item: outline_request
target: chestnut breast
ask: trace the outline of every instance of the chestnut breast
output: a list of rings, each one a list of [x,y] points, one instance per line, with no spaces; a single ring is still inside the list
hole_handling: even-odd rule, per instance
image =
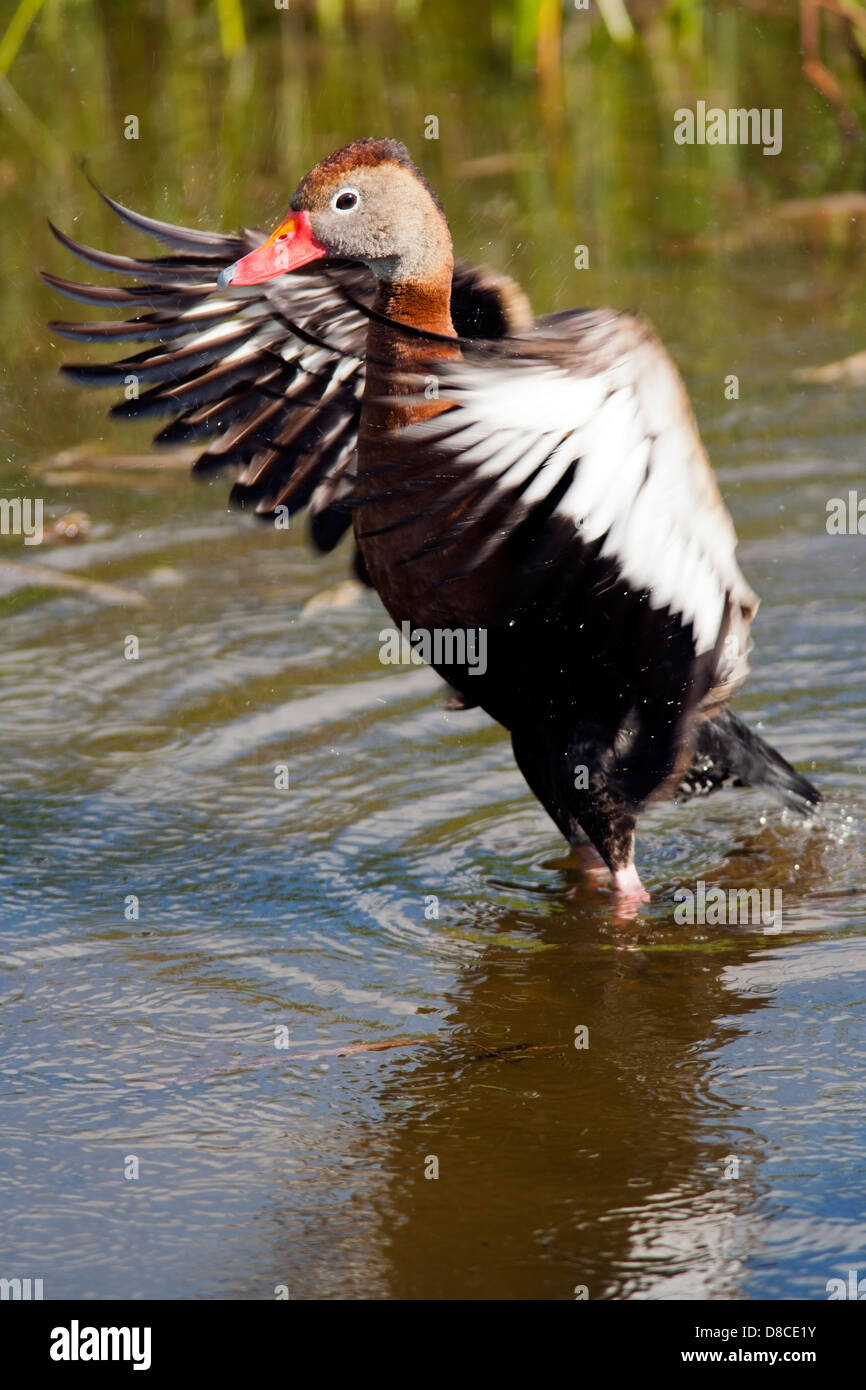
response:
[[[447,286],[382,286],[376,308],[385,318],[439,335],[440,340],[420,339],[374,319],[368,334],[366,381],[359,439],[355,536],[371,578],[393,620],[427,628],[450,625],[487,626],[495,620],[495,600],[508,581],[504,558],[500,551],[476,573],[471,564],[483,539],[476,525],[461,530],[461,516],[472,506],[471,492],[445,506],[439,506],[454,477],[435,449],[404,440],[401,432],[414,423],[436,416],[449,406],[435,399],[419,401],[433,361],[461,358],[460,346],[440,339],[455,336],[447,311],[450,271]]]

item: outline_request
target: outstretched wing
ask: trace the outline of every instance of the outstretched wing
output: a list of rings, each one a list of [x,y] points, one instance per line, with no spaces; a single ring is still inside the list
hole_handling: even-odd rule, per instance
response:
[[[134,314],[123,322],[53,323],[49,326],[63,336],[83,341],[143,343],[142,349],[112,363],[67,366],[62,370],[87,385],[120,386],[128,398],[113,407],[112,414],[125,418],[169,415],[170,421],[155,438],[162,445],[202,440],[205,446],[193,469],[199,474],[233,464],[242,469],[232,488],[232,500],[267,515],[284,505],[293,513],[310,504],[311,536],[322,551],[335,545],[351,521],[346,499],[351,495],[361,393],[366,322],[360,311],[348,305],[341,290],[361,301],[371,297],[370,275],[364,269],[344,265],[331,267],[326,275],[297,274],[248,290],[222,290],[216,284],[220,270],[261,243],[263,235],[248,230],[235,237],[183,228],[138,215],[106,199],[124,221],[171,247],[175,254],[156,259],[116,256],[81,245],[52,227],[62,245],[99,270],[132,276],[141,283],[117,287],[74,283],[45,273],[46,282],[70,298]]]
[[[401,431],[401,453],[411,459],[413,442],[439,485],[436,507],[448,523],[434,528],[424,553],[441,548],[460,558],[461,570],[445,582],[461,582],[507,547],[510,582],[501,607],[504,616],[543,601],[548,611],[602,592],[611,622],[640,611],[641,661],[657,662],[672,624],[690,640],[692,666],[701,659],[704,707],[730,696],[748,674],[749,624],[759,602],[738,569],[735,532],[706,457],[679,374],[650,327],[638,318],[607,310],[558,314],[538,321],[530,334],[496,344],[464,344],[461,361],[431,361],[425,369],[436,375],[442,411]],[[405,479],[407,507],[417,482],[409,472]],[[471,531],[472,545],[458,543]]]
[[[217,285],[218,272],[262,243],[264,234],[247,230],[233,236],[190,229],[141,216],[102,194],[109,206],[129,225],[168,246],[174,254],[154,259],[112,255],[83,245],[51,227],[62,246],[98,270],[130,276],[139,283],[120,286],[82,284],[43,273],[46,282],[71,299],[132,314],[122,321],[54,322],[48,326],[63,337],[97,343],[141,343],[142,349],[111,363],[70,365],[62,370],[88,385],[121,387],[126,398],[111,411],[121,418],[172,417],[155,438],[159,444],[185,444],[201,440],[205,448],[193,467],[200,474],[231,465],[239,467],[230,500],[269,516],[282,505],[292,514],[308,506],[311,538],[319,550],[330,551],[350,525],[367,326],[363,308],[373,301],[375,283],[367,268],[345,263],[316,264],[256,287],[224,290]],[[458,265],[454,274],[453,309],[458,332],[469,337],[499,338],[529,321],[528,307],[513,283],[481,267]]]

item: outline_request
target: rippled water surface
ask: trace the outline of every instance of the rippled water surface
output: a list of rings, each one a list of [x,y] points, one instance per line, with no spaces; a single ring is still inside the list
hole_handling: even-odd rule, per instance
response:
[[[762,597],[752,677],[736,708],[825,790],[824,816],[804,827],[756,792],[727,792],[704,804],[654,809],[643,822],[637,859],[653,900],[633,921],[617,918],[608,892],[588,887],[514,767],[507,738],[479,711],[448,712],[434,675],[378,663],[379,600],[331,590],[347,577],[346,548],[323,560],[307,551],[301,524],[282,535],[226,510],[226,485],[193,486],[182,469],[108,469],[105,454],[143,449],[146,437],[103,422],[104,394],[89,398],[54,377],[63,350],[41,325],[59,307],[27,281],[33,261],[74,273],[44,230],[44,213],[115,250],[138,249],[133,235],[110,223],[73,167],[61,177],[65,219],[51,171],[25,148],[6,159],[15,226],[4,228],[17,327],[3,378],[4,488],[43,496],[51,518],[82,509],[93,524],[87,539],[29,549],[3,541],[0,1007],[0,1275],[43,1277],[46,1297],[272,1298],[278,1284],[298,1298],[572,1298],[580,1285],[594,1298],[824,1298],[827,1278],[866,1266],[866,892],[864,888],[864,538],[826,535],[826,499],[862,485],[866,419],[863,390],[795,386],[790,373],[866,345],[860,263],[815,249],[696,259],[671,253],[670,235],[701,218],[702,183],[682,186],[673,205],[651,126],[605,166],[614,192],[594,182],[593,150],[577,137],[582,69],[576,56],[565,96],[568,182],[543,169],[532,87],[514,86],[511,125],[501,126],[510,78],[476,87],[473,111],[429,159],[464,252],[520,273],[540,312],[585,301],[644,306],[682,367],[741,540],[741,565]],[[46,69],[25,55],[19,85],[44,83],[48,125],[74,152],[85,148],[114,192],[143,210],[209,225],[270,219],[310,160],[372,125],[409,139],[418,154],[432,76],[417,56],[386,99],[370,77],[365,117],[316,108],[297,143],[276,155],[252,121],[256,171],[229,130],[211,132],[232,174],[230,197],[206,179],[206,141],[190,143],[185,181],[180,134],[127,154],[111,124],[68,130],[47,89],[57,78],[76,90],[71,58]],[[677,925],[673,893],[698,881],[783,889],[781,927]],[[146,602],[137,608],[24,582],[9,564],[33,563],[123,588]],[[538,171],[467,181],[456,164],[506,148],[528,151]],[[584,218],[598,233],[586,279],[569,267]],[[632,198],[657,211],[651,227],[612,206]],[[333,82],[354,60],[338,48],[329,59]],[[155,120],[164,91],[136,93]],[[740,399],[724,399],[726,374],[739,375]],[[124,659],[127,635],[139,637],[140,659]],[[274,788],[278,764],[289,766],[289,790]],[[54,456],[83,442],[75,461]]]

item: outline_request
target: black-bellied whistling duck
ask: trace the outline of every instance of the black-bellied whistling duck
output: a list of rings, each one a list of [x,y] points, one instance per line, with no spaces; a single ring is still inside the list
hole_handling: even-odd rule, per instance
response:
[[[729,784],[764,786],[804,813],[821,799],[811,784],[724,707],[748,674],[749,626],[758,604],[735,559],[736,540],[676,369],[649,326],[636,316],[608,311],[566,311],[534,320],[519,289],[487,270],[453,264],[450,232],[440,203],[401,143],[367,138],[331,154],[299,182],[286,218],[272,235],[218,236],[143,219],[112,203],[123,218],[181,252],[146,262],[92,251],[57,233],[64,245],[102,269],[133,273],[145,284],[120,291],[47,278],[57,289],[86,301],[148,309],[127,323],[52,326],[74,338],[143,340],[150,346],[119,364],[66,368],[84,381],[113,385],[131,374],[154,387],[114,408],[122,416],[166,412],[176,417],[157,439],[170,443],[208,436],[213,439],[195,469],[235,462],[244,465],[232,495],[264,512],[310,505],[313,541],[328,550],[353,520],[360,573],[374,585],[393,619],[417,635],[445,630],[486,634],[486,663],[433,662],[466,705],[480,705],[510,731],[516,759],[529,785],[568,841],[611,872],[620,898],[646,900],[633,860],[638,813],[652,798],[695,795]]]

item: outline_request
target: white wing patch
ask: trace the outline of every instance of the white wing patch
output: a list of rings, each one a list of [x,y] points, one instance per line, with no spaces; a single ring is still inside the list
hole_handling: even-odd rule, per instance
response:
[[[581,348],[582,322],[578,314],[570,324],[555,324],[556,341],[546,344],[527,338],[527,354],[492,362],[467,352],[462,361],[435,364],[441,401],[451,407],[430,419],[410,425],[407,432],[505,496],[524,485],[514,504],[516,518],[549,497],[573,467],[573,477],[551,515],[570,522],[583,543],[602,542],[600,555],[613,561],[630,589],[646,592],[653,609],[667,609],[692,626],[696,656],[715,648],[729,599],[748,620],[758,601],[741,575],[735,557],[736,537],[697,432],[679,375],[658,341],[629,317],[598,319],[587,327],[590,336],[604,330],[599,350]]]

